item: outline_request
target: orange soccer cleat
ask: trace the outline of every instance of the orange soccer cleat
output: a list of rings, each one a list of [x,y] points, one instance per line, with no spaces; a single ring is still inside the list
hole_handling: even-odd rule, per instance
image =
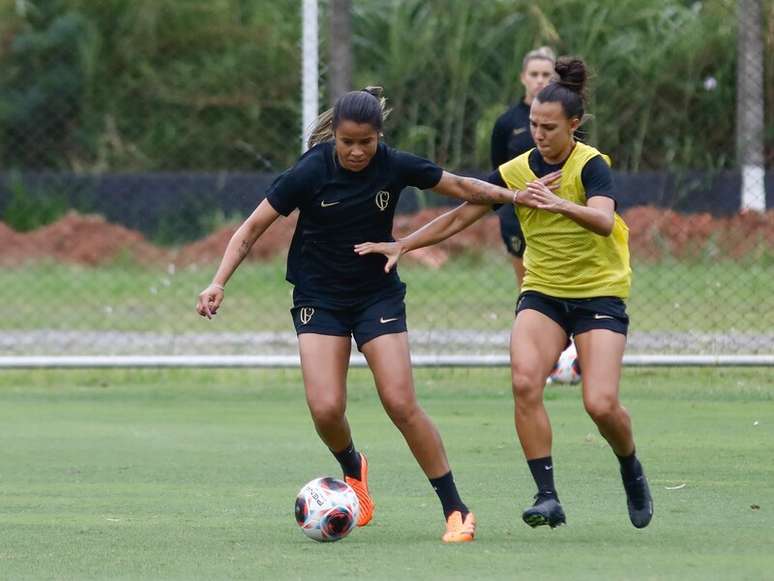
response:
[[[443,543],[460,543],[469,542],[474,540],[476,525],[476,520],[473,513],[469,512],[463,520],[461,511],[453,511],[447,519],[446,531],[442,537]]]
[[[361,478],[357,479],[353,477],[346,476],[345,481],[355,492],[359,502],[360,510],[357,525],[359,527],[365,526],[372,520],[375,507],[375,505],[368,489],[368,465],[366,456],[361,451],[360,455],[361,461]]]

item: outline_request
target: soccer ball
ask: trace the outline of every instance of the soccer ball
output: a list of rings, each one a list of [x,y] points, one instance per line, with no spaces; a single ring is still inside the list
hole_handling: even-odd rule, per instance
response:
[[[295,515],[296,521],[306,536],[316,541],[323,542],[330,542],[337,541],[347,536],[356,525],[360,509],[358,499],[353,489],[343,481],[330,477],[322,477],[313,480],[303,486],[296,497],[295,506]]]
[[[580,382],[581,378],[581,371],[577,356],[577,352],[574,343],[571,343],[570,346],[561,353],[555,365],[553,370],[547,379],[547,383],[576,384]]]

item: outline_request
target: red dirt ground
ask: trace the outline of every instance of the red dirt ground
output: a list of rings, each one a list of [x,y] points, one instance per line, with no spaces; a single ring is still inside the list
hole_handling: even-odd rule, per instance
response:
[[[50,261],[96,266],[124,257],[143,264],[175,263],[179,266],[194,264],[211,264],[218,261],[236,227],[223,228],[200,240],[174,250],[156,246],[145,240],[140,233],[108,222],[99,216],[83,215],[71,212],[56,222],[28,233],[19,233],[0,222],[0,266],[15,266],[31,262]],[[774,212],[739,214],[729,218],[714,218],[707,214],[682,214],[650,207],[638,207],[625,212],[623,217],[630,229],[630,244],[632,255],[639,260],[654,261],[670,255],[679,258],[740,258],[751,253],[774,252]],[[456,236],[434,247],[411,253],[405,258],[432,267],[440,267],[449,257],[465,251],[493,249],[503,252],[496,215],[491,214]],[[295,214],[289,218],[281,218],[267,231],[248,256],[248,260],[266,260],[286,253],[296,222]],[[399,215],[395,221],[395,236],[402,236],[418,228],[443,211],[429,208],[413,215]]]

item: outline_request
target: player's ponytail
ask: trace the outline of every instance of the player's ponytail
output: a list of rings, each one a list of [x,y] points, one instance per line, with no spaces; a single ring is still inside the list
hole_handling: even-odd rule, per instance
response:
[[[335,129],[342,120],[349,120],[359,124],[370,124],[381,135],[384,121],[390,113],[386,108],[386,100],[383,95],[382,87],[370,86],[361,90],[349,92],[338,98],[333,107],[320,115],[317,119],[308,141],[308,148],[313,147],[318,144],[333,139]]]
[[[567,119],[578,118],[582,120],[584,116],[584,106],[586,99],[586,85],[588,77],[587,69],[584,61],[576,57],[563,56],[555,62],[555,70],[559,78],[552,82],[540,91],[536,98],[540,103],[557,102],[561,103]]]

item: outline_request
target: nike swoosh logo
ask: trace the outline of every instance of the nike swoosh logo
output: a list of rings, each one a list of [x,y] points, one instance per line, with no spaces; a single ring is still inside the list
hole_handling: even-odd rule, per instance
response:
[[[525,128],[515,128],[512,133],[514,135],[518,135],[522,133],[526,132],[527,129]]]
[[[606,315],[594,314],[594,319],[614,319],[614,317],[612,316]]]
[[[321,202],[321,207],[324,208],[336,205],[342,203],[339,201],[331,202],[327,202],[327,204],[324,200],[322,201]]]
[[[396,321],[399,319],[397,318],[392,318],[386,319],[383,317],[380,318],[380,323],[384,324],[387,323],[391,322]]]
[[[547,471],[552,469],[554,467],[551,465],[549,466],[544,466],[544,469]]]

